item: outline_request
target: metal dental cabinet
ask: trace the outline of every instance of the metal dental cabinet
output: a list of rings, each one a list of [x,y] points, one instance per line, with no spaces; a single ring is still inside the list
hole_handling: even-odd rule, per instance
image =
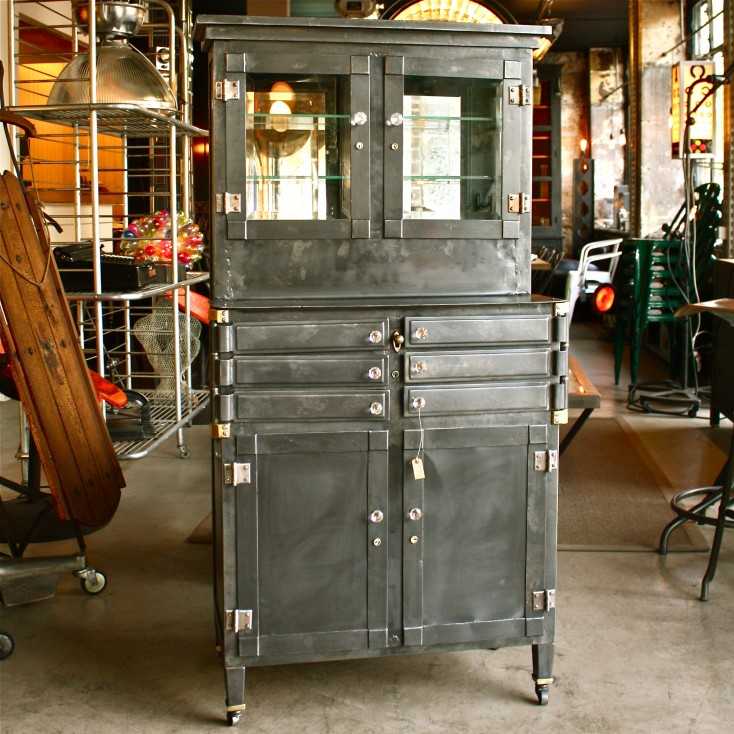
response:
[[[295,662],[522,645],[532,646],[532,667],[538,701],[546,704],[552,676],[555,595],[558,424],[566,420],[567,326],[564,304],[530,296],[531,53],[543,28],[522,26],[205,16],[199,18],[198,37],[209,51],[211,73],[213,473],[216,620],[224,657],[228,721],[236,724],[244,707],[245,667]]]

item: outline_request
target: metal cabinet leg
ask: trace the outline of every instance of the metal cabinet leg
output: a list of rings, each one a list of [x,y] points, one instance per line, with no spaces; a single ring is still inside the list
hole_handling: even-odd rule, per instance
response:
[[[549,697],[550,686],[554,680],[552,675],[553,665],[554,647],[552,643],[532,644],[533,677],[535,684],[535,690],[539,705],[547,705]]]
[[[701,590],[700,597],[701,601],[707,601],[709,594],[709,585],[715,575],[724,531],[726,527],[727,519],[727,512],[731,503],[732,491],[732,472],[728,471],[723,485],[714,538],[710,554],[709,561],[701,586]]]
[[[246,669],[243,665],[236,667],[225,667],[226,715],[227,713],[227,721],[230,726],[236,726],[239,722],[241,716],[246,707],[245,700],[245,679]]]

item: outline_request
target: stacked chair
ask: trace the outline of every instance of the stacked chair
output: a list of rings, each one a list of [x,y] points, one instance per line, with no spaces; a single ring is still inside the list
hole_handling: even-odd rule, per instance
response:
[[[695,221],[687,244],[681,237],[684,226],[685,208],[681,207],[670,225],[664,227],[665,239],[630,239],[623,242],[614,281],[617,301],[614,340],[615,364],[615,384],[619,384],[625,344],[630,348],[630,383],[628,406],[648,412],[697,413],[699,400],[688,391],[688,373],[693,355],[687,345],[690,338],[687,321],[680,322],[674,317],[678,308],[692,301],[703,300],[711,279],[715,247],[722,215],[719,184],[709,183],[695,188]],[[639,366],[643,337],[650,324],[670,324],[671,344],[671,364],[675,365],[673,372],[682,381],[651,384],[639,384]]]

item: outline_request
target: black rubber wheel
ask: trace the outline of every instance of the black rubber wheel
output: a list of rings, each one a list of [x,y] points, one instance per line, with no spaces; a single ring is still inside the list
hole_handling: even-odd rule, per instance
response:
[[[92,577],[86,575],[80,578],[80,586],[84,592],[90,595],[96,595],[101,593],[107,586],[107,579],[105,574],[98,570],[94,570],[94,576]]]
[[[689,409],[688,413],[688,417],[693,418],[697,416],[698,412],[698,408],[699,407],[695,406]]]
[[[241,718],[241,714],[240,710],[235,712],[227,712],[227,722],[230,727],[238,726]]]
[[[539,705],[544,706],[548,704],[549,698],[549,686],[545,685],[540,686],[536,686],[535,689],[538,702]]]
[[[9,634],[0,632],[0,661],[9,658],[12,654],[15,648],[15,644],[13,638]]]

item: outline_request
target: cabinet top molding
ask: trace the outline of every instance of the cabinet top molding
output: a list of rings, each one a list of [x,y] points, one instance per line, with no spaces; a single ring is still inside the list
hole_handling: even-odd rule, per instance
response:
[[[383,20],[353,20],[342,18],[272,17],[220,15],[200,15],[197,19],[194,37],[206,45],[215,40],[288,40],[283,34],[292,31],[309,30],[320,35],[314,41],[322,41],[321,37],[330,36],[333,42],[360,42],[360,33],[367,32],[368,43],[452,43],[452,34],[460,34],[462,45],[481,46],[510,45],[514,47],[535,48],[539,46],[539,37],[550,35],[552,29],[548,26],[511,24],[478,24],[455,22],[414,22]],[[349,32],[349,37],[344,36],[345,31]]]

